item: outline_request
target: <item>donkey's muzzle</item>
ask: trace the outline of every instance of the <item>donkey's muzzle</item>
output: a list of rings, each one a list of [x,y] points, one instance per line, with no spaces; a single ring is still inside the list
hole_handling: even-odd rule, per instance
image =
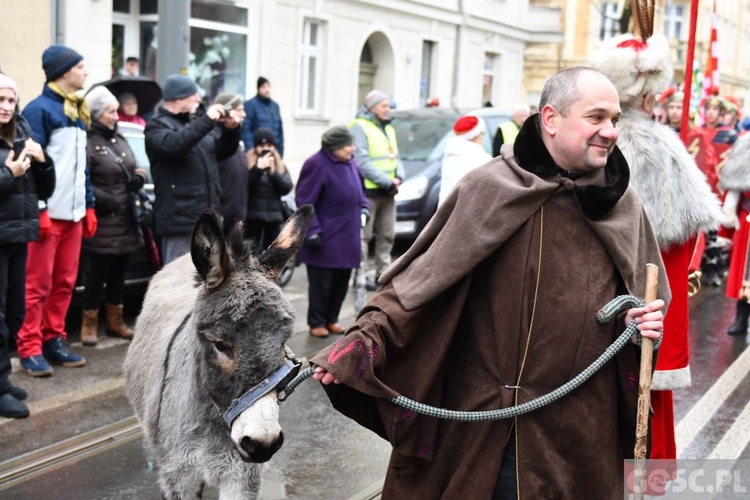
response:
[[[246,437],[242,438],[239,444],[244,453],[240,453],[242,460],[249,463],[264,463],[271,459],[274,454],[280,449],[283,444],[284,440],[283,432],[280,432],[277,439],[270,443],[262,442]]]

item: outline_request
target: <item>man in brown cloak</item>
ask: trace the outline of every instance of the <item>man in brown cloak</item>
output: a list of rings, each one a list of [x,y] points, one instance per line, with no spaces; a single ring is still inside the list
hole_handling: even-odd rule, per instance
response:
[[[490,410],[521,404],[552,391],[588,367],[632,320],[637,322],[642,335],[659,339],[665,303],[662,299],[629,311],[618,320],[602,326],[595,321],[595,312],[618,294],[644,295],[646,262],[662,265],[658,247],[639,199],[628,185],[629,174],[626,162],[615,145],[620,107],[616,89],[600,72],[586,68],[574,68],[552,75],[543,89],[539,112],[524,123],[514,145],[504,145],[498,158],[466,175],[452,192],[412,247],[381,276],[382,286],[345,337],[311,360],[335,408],[390,441],[394,448],[383,491],[383,498],[623,498],[623,459],[633,456],[640,349],[630,344],[575,391],[534,412],[511,419],[472,423],[434,419],[401,408],[388,401],[398,394],[434,406],[467,411]],[[669,300],[667,281],[661,270],[659,297]]]

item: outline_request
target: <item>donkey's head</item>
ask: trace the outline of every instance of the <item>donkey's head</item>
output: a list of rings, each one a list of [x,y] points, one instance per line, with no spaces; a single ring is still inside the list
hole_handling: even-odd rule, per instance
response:
[[[299,249],[312,215],[312,206],[303,206],[290,218],[273,244],[257,257],[252,254],[251,244],[242,241],[241,228],[237,228],[225,242],[218,217],[208,209],[196,223],[191,241],[191,256],[198,273],[201,289],[193,314],[200,348],[198,352],[198,382],[222,411],[226,410],[236,398],[262,381],[284,363],[284,343],[293,333],[294,318],[291,306],[274,280]],[[282,446],[283,435],[278,419],[277,391],[273,390],[237,416],[231,424],[231,437],[243,460],[250,462],[266,462]]]

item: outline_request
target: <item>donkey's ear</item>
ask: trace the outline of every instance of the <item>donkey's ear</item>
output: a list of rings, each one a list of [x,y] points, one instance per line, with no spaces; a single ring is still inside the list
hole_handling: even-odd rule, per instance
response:
[[[283,227],[279,235],[269,247],[260,256],[260,265],[264,274],[272,280],[275,280],[289,261],[293,258],[301,246],[308,227],[313,217],[313,205],[304,205],[297,210],[287,221]]]
[[[207,209],[199,218],[194,228],[191,243],[191,254],[192,260],[200,276],[209,288],[214,288],[222,283],[229,274],[230,260],[219,219],[213,210]]]

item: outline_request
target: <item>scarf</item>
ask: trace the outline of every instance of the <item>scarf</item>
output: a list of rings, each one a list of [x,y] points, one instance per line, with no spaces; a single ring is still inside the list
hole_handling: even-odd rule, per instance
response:
[[[53,82],[48,82],[48,86],[52,91],[64,98],[64,114],[75,123],[80,118],[88,129],[91,124],[91,119],[86,101],[75,93],[64,90]]]

